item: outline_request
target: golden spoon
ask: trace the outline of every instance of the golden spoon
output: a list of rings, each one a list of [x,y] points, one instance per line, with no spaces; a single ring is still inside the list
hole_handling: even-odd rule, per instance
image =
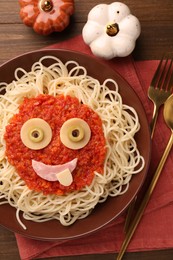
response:
[[[164,108],[164,119],[167,125],[171,130],[171,135],[168,143],[163,154],[155,173],[153,177],[149,187],[143,199],[134,219],[133,220],[126,235],[117,258],[117,260],[121,260],[130,241],[141,219],[147,205],[158,180],[161,172],[168,156],[173,144],[173,95],[171,95],[167,100],[165,103]]]

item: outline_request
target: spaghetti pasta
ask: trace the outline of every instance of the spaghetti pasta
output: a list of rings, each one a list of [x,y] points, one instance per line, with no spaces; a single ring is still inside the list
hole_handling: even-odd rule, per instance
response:
[[[13,82],[9,84],[5,83],[0,84],[1,89],[5,90],[5,94],[0,95],[0,205],[8,202],[11,206],[16,208],[16,217],[20,225],[26,229],[19,216],[19,212],[23,212],[23,218],[37,222],[42,222],[54,219],[58,220],[62,225],[67,226],[72,224],[78,219],[86,218],[97,204],[105,201],[108,196],[118,196],[126,192],[129,186],[130,181],[133,175],[139,173],[143,168],[145,163],[143,158],[140,154],[134,136],[140,130],[140,125],[137,113],[133,108],[123,104],[122,99],[118,91],[118,85],[113,79],[107,79],[102,83],[88,75],[86,69],[74,61],[69,61],[64,63],[56,57],[52,56],[44,56],[37,62],[32,65],[30,73],[21,68],[16,69]],[[36,97],[40,94],[47,94],[55,97],[62,94],[77,97],[80,103],[86,104],[98,114],[102,121],[103,130],[106,141],[106,147],[107,151],[104,166],[104,173],[95,172],[93,181],[90,186],[86,186],[79,191],[74,191],[64,195],[50,194],[46,195],[41,192],[37,192],[28,188],[24,181],[20,177],[16,171],[15,167],[8,162],[6,155],[6,144],[4,138],[6,127],[9,123],[11,118],[19,111],[19,105],[23,102],[24,97],[31,98]],[[47,65],[47,61],[52,65]],[[108,88],[111,84],[113,88]]]

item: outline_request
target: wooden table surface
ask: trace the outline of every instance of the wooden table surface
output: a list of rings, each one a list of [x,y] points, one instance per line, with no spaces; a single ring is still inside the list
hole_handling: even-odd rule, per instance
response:
[[[72,37],[81,33],[81,31],[86,21],[89,10],[95,5],[103,2],[109,4],[114,1],[104,0],[105,1],[96,0],[75,0],[75,13],[71,19],[71,22],[68,28],[61,33],[54,33],[49,36],[41,36],[35,33],[32,29],[25,26],[21,21],[19,17],[19,6],[18,1],[12,0],[0,0],[0,64],[20,54],[47,46]],[[133,53],[134,59],[138,60],[155,59],[160,59],[162,55],[165,51],[173,51],[173,0],[128,0],[123,2],[129,6],[133,14],[138,17],[141,23],[142,32]],[[14,234],[2,227],[0,227],[0,260],[15,260],[20,259]],[[126,253],[123,260],[149,260],[154,259],[165,260],[169,260],[173,259],[173,249],[165,250],[149,252],[144,252]],[[59,260],[72,260],[76,259],[87,260],[111,260],[115,259],[116,254],[108,254],[106,255],[100,255],[73,257],[55,257]]]

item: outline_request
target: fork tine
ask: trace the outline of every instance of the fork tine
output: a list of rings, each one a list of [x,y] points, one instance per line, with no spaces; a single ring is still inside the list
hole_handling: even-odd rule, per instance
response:
[[[162,68],[163,60],[164,60],[162,56],[162,59],[161,59],[156,71],[153,78],[151,82],[151,87],[155,87],[157,83],[159,78],[160,78],[161,66]]]
[[[171,73],[172,64],[172,60],[171,60],[168,66],[166,76],[165,74],[164,81],[162,87],[162,89],[166,89],[167,88],[168,92],[171,88],[171,84],[169,84],[171,80],[171,76],[169,75],[171,75],[170,71]]]
[[[172,91],[173,87],[173,70],[172,66],[173,62],[173,60],[171,60],[171,67],[170,71],[172,69],[172,70],[170,74],[171,74],[170,79],[168,85],[168,91]]]
[[[164,64],[163,63],[164,68],[161,67],[162,72],[161,72],[159,80],[157,86],[157,88],[161,89],[162,87],[162,83],[164,82],[165,76],[166,71],[168,62],[168,60],[170,59],[166,58],[165,62],[164,62],[164,57],[163,60],[161,60],[165,63]]]

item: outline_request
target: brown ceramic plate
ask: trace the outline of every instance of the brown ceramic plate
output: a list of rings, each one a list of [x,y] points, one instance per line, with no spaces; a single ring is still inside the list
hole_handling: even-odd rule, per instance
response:
[[[7,204],[0,206],[0,224],[14,232],[18,233],[31,238],[46,240],[54,240],[75,238],[92,233],[92,232],[96,231],[119,216],[128,206],[139,190],[145,178],[150,160],[150,136],[149,129],[144,109],[138,97],[126,81],[117,73],[109,67],[86,55],[80,53],[63,50],[42,50],[39,51],[28,53],[15,58],[4,64],[0,67],[0,82],[4,81],[10,83],[14,78],[14,71],[17,67],[21,67],[29,71],[30,71],[31,65],[44,55],[55,55],[63,61],[74,60],[78,62],[88,70],[88,74],[96,78],[101,82],[107,78],[111,78],[117,81],[119,87],[119,91],[123,99],[123,102],[135,108],[138,114],[141,126],[140,131],[136,134],[136,139],[140,153],[142,154],[145,160],[145,168],[138,174],[133,177],[130,183],[130,187],[126,193],[120,196],[113,198],[108,198],[106,202],[98,205],[96,207],[90,215],[84,219],[78,220],[72,225],[68,227],[62,226],[59,222],[54,220],[43,223],[36,223],[31,221],[27,221],[21,218],[23,222],[27,227],[25,231],[17,222],[14,208]]]

